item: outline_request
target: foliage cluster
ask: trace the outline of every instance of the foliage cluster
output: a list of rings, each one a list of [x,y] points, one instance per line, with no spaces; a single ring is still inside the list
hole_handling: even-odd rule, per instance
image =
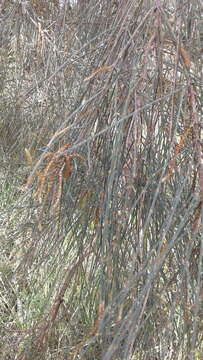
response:
[[[202,101],[201,84],[202,25],[200,1],[102,0],[53,1],[39,0],[11,0],[0,2],[0,71],[1,75],[0,96],[0,235],[1,246],[0,265],[1,340],[0,355],[1,360],[71,360],[75,359],[94,360],[203,360],[203,324],[202,320],[203,290],[203,241],[202,237],[203,199],[202,125],[200,121]]]

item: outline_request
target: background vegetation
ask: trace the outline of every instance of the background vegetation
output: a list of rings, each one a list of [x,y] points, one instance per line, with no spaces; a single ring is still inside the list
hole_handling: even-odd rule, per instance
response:
[[[3,0],[0,5],[0,71],[1,75],[0,92],[0,236],[1,244],[0,267],[0,330],[1,334],[0,359],[7,360],[55,359],[116,360],[170,360],[203,359],[202,284],[203,242],[202,236],[203,194],[202,136],[201,111],[202,102],[201,83],[202,26],[200,1],[100,0],[56,1],[34,0],[27,1]]]

